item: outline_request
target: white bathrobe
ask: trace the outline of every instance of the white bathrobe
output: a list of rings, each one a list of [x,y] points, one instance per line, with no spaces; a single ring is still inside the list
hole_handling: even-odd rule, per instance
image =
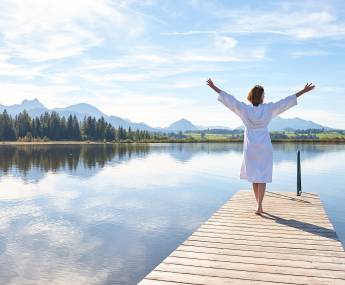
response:
[[[289,96],[274,103],[265,103],[255,106],[238,101],[235,97],[221,90],[218,97],[218,100],[240,117],[245,127],[244,134],[243,158],[241,167],[240,178],[248,180],[249,182],[262,183],[268,183],[272,182],[273,154],[273,149],[268,129],[268,125],[272,118],[287,110],[297,104],[297,98],[295,94]]]

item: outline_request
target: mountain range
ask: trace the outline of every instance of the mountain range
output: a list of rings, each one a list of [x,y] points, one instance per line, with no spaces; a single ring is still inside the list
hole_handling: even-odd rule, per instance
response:
[[[31,117],[39,116],[45,112],[49,112],[56,111],[62,116],[76,115],[79,120],[81,120],[86,116],[92,116],[97,118],[104,117],[106,121],[110,123],[116,128],[120,126],[126,128],[130,127],[133,129],[161,132],[165,132],[192,131],[210,129],[230,129],[229,127],[221,126],[201,126],[195,125],[187,119],[183,118],[174,122],[170,126],[159,128],[152,127],[143,122],[132,122],[131,120],[112,115],[108,116],[102,112],[96,107],[86,103],[80,103],[63,108],[48,109],[37,99],[32,100],[25,100],[18,104],[6,106],[0,104],[0,112],[2,112],[6,109],[8,113],[14,116],[23,111],[26,110]],[[270,131],[292,130],[299,129],[311,129],[309,128],[319,129],[323,128],[330,129],[329,127],[323,126],[314,122],[302,119],[297,117],[285,119],[280,117],[277,117],[272,120],[269,126]],[[238,129],[243,127],[241,125]]]

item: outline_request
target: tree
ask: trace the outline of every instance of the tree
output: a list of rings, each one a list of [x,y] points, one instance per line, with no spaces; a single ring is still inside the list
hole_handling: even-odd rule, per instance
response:
[[[61,122],[59,114],[57,112],[53,111],[50,115],[50,118],[48,128],[48,138],[49,138],[53,140],[58,140],[62,137],[61,134],[63,131],[63,126],[61,126]]]
[[[80,140],[81,138],[81,132],[78,119],[77,118],[75,114],[72,119],[72,139],[76,140]]]
[[[6,110],[5,109],[1,115],[0,113],[0,140],[7,141],[11,141],[16,140],[16,135],[12,118],[9,116]]]
[[[23,111],[16,116],[14,124],[15,126],[17,137],[23,137],[29,132],[31,132],[31,119],[26,110]]]
[[[39,117],[31,118],[25,110],[17,115],[13,120],[6,110],[2,113],[0,113],[0,140],[15,140],[19,139],[29,141],[38,138],[45,140],[79,140],[84,139],[95,140],[118,141],[126,141],[124,140],[138,141],[148,139],[159,139],[168,137],[164,134],[158,133],[151,133],[147,131],[138,129],[133,131],[130,126],[127,130],[121,126],[116,129],[102,117],[96,120],[96,117],[86,116],[81,124],[81,126],[75,114],[67,117],[61,116],[56,112],[46,112]],[[182,131],[179,136],[183,137]]]
[[[32,136],[36,138],[38,138],[42,136],[41,132],[42,132],[41,122],[39,118],[40,117],[36,117],[30,122],[32,122],[31,127]]]
[[[73,124],[73,119],[72,115],[69,115],[68,120],[67,118],[66,134],[66,138],[70,140],[72,140],[74,135]]]

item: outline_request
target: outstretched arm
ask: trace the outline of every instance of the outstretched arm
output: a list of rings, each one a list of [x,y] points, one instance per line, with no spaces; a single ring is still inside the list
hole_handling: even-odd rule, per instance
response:
[[[296,93],[280,100],[274,103],[272,103],[272,118],[287,110],[296,105],[297,105],[297,98],[305,93],[310,91],[314,89],[315,87],[316,86],[311,84],[313,83],[307,83],[303,89]]]
[[[223,104],[239,116],[241,117],[241,115],[246,105],[245,104],[245,103],[239,101],[233,96],[227,93],[219,88],[215,85],[214,84],[210,78],[207,81],[207,85],[220,95],[218,95],[218,101],[222,102]]]
[[[295,92],[296,97],[298,97],[314,89],[315,87],[316,86],[311,83],[307,83],[303,89],[296,93]]]

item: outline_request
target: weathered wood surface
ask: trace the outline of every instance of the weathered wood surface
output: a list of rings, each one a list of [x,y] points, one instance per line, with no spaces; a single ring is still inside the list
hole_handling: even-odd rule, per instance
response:
[[[266,192],[264,203],[264,214],[260,216],[254,214],[255,202],[253,194],[250,190],[243,190],[238,192],[203,224],[186,240],[179,246],[139,283],[141,285],[198,284],[202,285],[237,284],[345,284],[345,252],[317,194],[313,193],[304,193],[299,197],[293,192]]]

